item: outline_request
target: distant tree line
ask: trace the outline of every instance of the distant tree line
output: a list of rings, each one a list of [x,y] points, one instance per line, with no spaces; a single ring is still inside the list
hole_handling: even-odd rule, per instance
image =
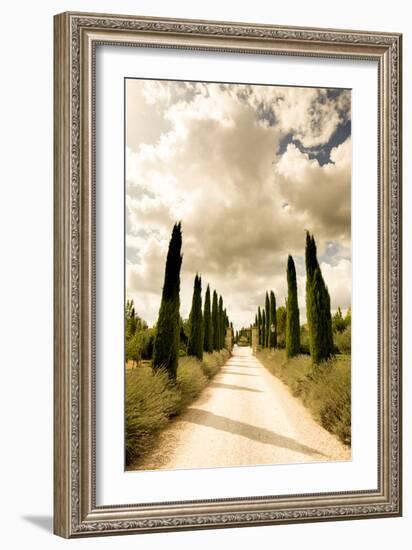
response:
[[[236,331],[234,341],[237,345],[244,346],[249,346],[251,343],[251,327],[242,327],[242,328]]]
[[[318,365],[333,356],[336,350],[336,345],[334,339],[338,341],[342,350],[350,353],[350,333],[351,315],[350,308],[344,319],[340,307],[332,319],[330,305],[330,297],[318,262],[316,244],[314,236],[307,232],[306,237],[305,257],[306,269],[306,304],[309,351],[314,365]],[[292,256],[288,255],[286,270],[287,288],[287,297],[285,306],[276,307],[276,297],[272,290],[266,292],[264,306],[259,306],[255,318],[254,323],[257,328],[259,347],[273,349],[277,347],[284,347],[288,358],[298,355],[302,351],[301,334],[302,330],[299,317],[297,282],[295,264]]]

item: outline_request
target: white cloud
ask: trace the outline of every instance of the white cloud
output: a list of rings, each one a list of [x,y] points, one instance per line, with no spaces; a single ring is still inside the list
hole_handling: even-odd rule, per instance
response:
[[[350,91],[344,91],[337,96],[330,96],[326,89],[290,87],[278,87],[274,90],[268,86],[256,86],[248,97],[248,101],[256,108],[261,105],[267,110],[272,110],[280,127],[285,134],[291,133],[294,139],[298,139],[306,147],[312,147],[327,143],[340,123],[344,122],[350,114]]]
[[[346,310],[351,304],[352,265],[350,261],[342,258],[335,267],[327,263],[321,263],[321,270],[331,298],[331,307],[332,311],[336,311],[339,306],[342,310]]]
[[[308,155],[301,152],[294,144],[289,144],[286,151],[275,166],[277,185],[284,200],[288,205],[288,211],[293,211],[301,224],[319,237],[329,240],[336,239],[345,243],[350,237],[350,219],[351,197],[350,191],[351,179],[351,141],[349,137],[345,142],[331,151],[331,158],[333,162],[320,166],[317,160],[310,160]]]
[[[131,263],[127,265],[127,293],[135,299],[139,313],[151,324],[157,317],[168,242],[173,223],[181,219],[183,230],[183,250],[181,312],[184,317],[188,315],[195,272],[202,273],[203,287],[208,283],[223,295],[229,314],[237,327],[253,320],[258,305],[263,303],[266,289],[274,289],[280,305],[286,296],[286,259],[290,252],[303,267],[305,228],[315,233],[320,256],[330,241],[339,243],[335,257],[329,259],[335,266],[328,273],[330,288],[340,297],[351,297],[345,272],[338,270],[341,252],[350,242],[350,192],[351,144],[350,139],[331,152],[332,164],[321,165],[291,143],[282,155],[277,155],[281,138],[292,130],[306,146],[328,139],[341,118],[344,100],[329,98],[325,92],[310,89],[211,85],[134,81],[134,94],[140,82],[143,114],[156,108],[155,121],[168,121],[155,140],[130,143],[126,152],[128,245]],[[264,102],[274,108],[276,124],[263,123],[259,106]],[[298,272],[299,297],[302,322],[304,317],[304,272]]]

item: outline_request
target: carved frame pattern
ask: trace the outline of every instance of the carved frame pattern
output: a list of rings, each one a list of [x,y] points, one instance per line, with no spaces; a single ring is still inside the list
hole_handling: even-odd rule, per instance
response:
[[[55,373],[54,381],[55,415],[55,533],[66,537],[105,534],[260,525],[266,524],[391,516],[401,515],[401,34],[312,29],[220,22],[180,20],[111,15],[64,13],[55,17]],[[379,491],[246,498],[128,506],[96,507],[94,467],[94,290],[94,145],[93,128],[94,106],[94,50],[96,44],[109,44],[226,51],[355,59],[375,59],[379,64],[379,164],[378,168],[379,194],[379,346],[380,378]]]

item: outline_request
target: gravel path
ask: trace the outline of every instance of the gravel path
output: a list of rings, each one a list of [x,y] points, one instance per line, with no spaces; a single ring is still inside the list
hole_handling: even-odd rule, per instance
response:
[[[235,347],[232,356],[196,401],[161,433],[157,444],[151,453],[136,469],[169,469],[299,463],[318,461],[342,461],[351,459],[351,450],[319,425],[300,401],[292,396],[288,388],[277,378],[268,372],[248,347]]]

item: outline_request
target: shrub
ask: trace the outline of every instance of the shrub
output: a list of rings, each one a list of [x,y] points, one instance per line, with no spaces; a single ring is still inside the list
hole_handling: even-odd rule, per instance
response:
[[[126,430],[126,463],[129,464],[134,461],[150,448],[157,432],[166,425],[169,417],[177,411],[181,399],[179,391],[171,382],[166,371],[162,369],[154,370],[150,367],[141,367],[126,374],[125,416]]]
[[[350,445],[351,441],[351,378],[350,363],[345,357],[344,359],[332,359],[322,365],[317,369],[316,373],[313,377],[313,381],[304,400],[315,414],[324,428],[335,434],[346,444]]]
[[[284,350],[277,350],[269,354],[265,349],[257,355],[266,368],[288,385],[293,395],[300,398],[323,427],[332,433],[338,436],[341,441],[347,445],[351,445],[351,377],[350,356],[340,356],[322,363],[314,368],[311,365],[311,358],[307,355],[300,355],[287,360]]]
[[[343,332],[339,333],[340,332],[334,333],[334,342],[335,346],[340,353],[347,354],[351,354],[351,326],[349,325]]]
[[[181,396],[178,412],[179,412],[198,396],[207,383],[207,379],[202,369],[200,361],[195,358],[187,356],[179,361],[176,380]]]
[[[216,352],[205,354],[201,365],[203,372],[207,377],[209,379],[213,378],[220,368],[227,360],[230,356],[230,352],[226,349],[222,349],[220,352]]]
[[[170,418],[182,412],[187,405],[196,398],[207,384],[209,379],[213,377],[231,354],[225,349],[219,352],[205,353],[203,363],[193,357],[186,356],[179,359],[176,381],[172,381],[165,369],[155,369],[143,366],[126,372],[126,404],[125,408],[126,450],[126,465],[129,466],[149,451],[153,446],[158,432],[167,425]]]

